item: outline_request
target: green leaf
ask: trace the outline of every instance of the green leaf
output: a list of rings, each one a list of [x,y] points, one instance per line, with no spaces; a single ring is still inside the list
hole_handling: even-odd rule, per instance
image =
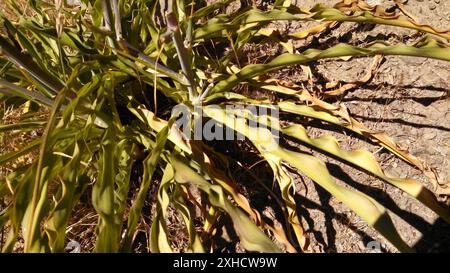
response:
[[[256,226],[241,210],[233,205],[227,198],[221,186],[211,184],[187,165],[182,158],[173,154],[171,161],[174,171],[174,178],[179,183],[191,183],[207,194],[212,205],[220,208],[229,214],[233,222],[236,231],[244,248],[250,251],[267,252],[281,252],[268,237],[259,229]]]

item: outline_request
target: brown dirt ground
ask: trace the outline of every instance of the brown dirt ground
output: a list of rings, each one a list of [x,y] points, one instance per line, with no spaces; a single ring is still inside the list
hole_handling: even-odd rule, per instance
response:
[[[385,132],[409,152],[423,160],[436,170],[440,181],[450,181],[450,101],[449,97],[450,65],[442,61],[420,58],[388,56],[378,70],[376,76],[367,84],[351,92],[340,99],[349,109],[352,115],[373,130]],[[397,189],[359,171],[333,160],[326,159],[331,171],[343,185],[363,191],[378,200],[390,210],[390,214],[400,234],[406,242],[420,252],[450,251],[450,226],[438,218],[436,214]],[[305,186],[299,180],[297,190],[301,207],[304,226],[310,234],[313,249],[317,251],[332,252],[367,252],[366,244],[374,240],[380,243],[384,252],[396,252],[395,248],[351,211],[322,189],[305,179]],[[417,32],[386,26],[356,26],[350,23],[341,25],[329,34],[319,39],[319,43],[336,43],[336,36],[340,41],[356,44],[380,33],[379,39],[386,39],[393,42],[414,40]],[[347,62],[339,60],[319,62],[310,66],[316,79],[328,81],[342,81],[351,82],[357,80],[371,64],[372,58],[352,59]],[[447,28],[450,24],[450,1],[436,0],[409,0],[405,6],[422,23],[426,23],[439,28]],[[377,158],[385,170],[392,175],[416,179],[430,186],[421,172],[382,150],[376,153]],[[363,148],[373,152],[377,151],[377,147],[352,136],[346,137],[341,134],[332,133],[340,140],[343,148],[352,149]],[[302,6],[311,6],[319,2],[333,4],[340,1],[322,0],[302,0],[297,2]],[[300,82],[304,80],[303,72],[289,71],[289,78],[295,81],[295,74]],[[324,130],[311,127],[310,132],[313,136],[322,134]],[[292,32],[303,25],[290,25]],[[390,6],[393,2],[379,0],[382,4]]]
[[[450,69],[450,65],[443,61],[422,58],[387,56],[371,81],[337,99],[334,103],[344,103],[352,115],[372,130],[386,133],[402,147],[434,169],[441,184],[450,181]],[[310,238],[313,252],[370,252],[366,247],[370,241],[381,245],[381,252],[398,252],[395,248],[377,232],[338,200],[307,178],[293,173],[296,178],[296,200],[299,205],[298,211],[302,218],[302,223]],[[450,252],[450,226],[430,210],[398,189],[362,172],[316,152],[300,147],[298,148],[311,153],[324,160],[339,184],[361,191],[374,198],[387,208],[401,237],[419,252]],[[357,45],[375,40],[384,40],[394,43],[398,42],[413,43],[423,36],[415,31],[388,26],[358,25],[351,23],[343,23],[324,35],[293,43],[298,50],[305,50],[310,46],[326,48],[341,42]],[[372,62],[372,57],[347,60],[326,60],[308,65],[314,74],[314,85],[309,84],[306,75],[300,67],[292,67],[270,74],[274,77],[306,86],[315,91],[326,82],[354,82],[361,78]],[[316,137],[322,134],[331,134],[339,140],[341,147],[348,150],[365,149],[374,153],[386,173],[398,177],[416,179],[431,189],[431,185],[421,172],[377,146],[345,133],[341,129],[326,127],[320,124],[311,124],[308,128],[310,136]],[[450,1],[430,0],[410,0],[404,3],[407,10],[417,18],[418,22],[428,24],[440,29],[447,29],[450,24]],[[249,51],[242,54],[249,63],[264,62],[280,54],[282,48],[265,44],[261,46],[249,45]],[[267,205],[270,201],[263,198],[262,192],[249,190],[255,186],[255,182],[248,182],[243,189],[257,207],[259,203]],[[272,25],[284,32],[295,32],[313,24],[298,22],[277,22]],[[304,7],[311,7],[319,3],[334,5],[339,0],[297,0],[294,4]],[[252,170],[264,181],[271,181],[271,175],[265,174],[267,166],[261,165]],[[274,215],[273,207],[261,206],[264,216],[268,217],[267,221],[282,218]],[[394,5],[393,1],[381,0],[371,0],[367,2],[378,3],[390,8]],[[248,155],[240,154],[241,160],[245,161]],[[264,7],[264,3],[256,1],[259,8]],[[246,94],[251,95],[252,90],[245,90]]]

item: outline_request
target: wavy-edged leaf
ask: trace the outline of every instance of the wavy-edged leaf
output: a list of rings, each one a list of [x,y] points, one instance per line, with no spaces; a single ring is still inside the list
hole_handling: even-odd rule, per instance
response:
[[[131,248],[135,233],[137,225],[140,219],[142,210],[144,203],[146,197],[152,180],[153,174],[156,169],[159,160],[165,146],[171,124],[172,123],[168,123],[162,130],[158,132],[156,139],[156,145],[153,147],[146,147],[152,150],[143,163],[144,168],[144,172],[141,184],[137,195],[130,209],[128,219],[128,223],[127,230],[125,234],[123,248],[124,251],[131,251]]]
[[[168,163],[165,168],[164,172],[158,191],[157,197],[159,206],[158,207],[152,223],[150,235],[150,249],[152,253],[172,253],[173,251],[168,236],[167,228],[166,223],[167,210],[171,200],[166,187],[170,185],[173,181],[174,177],[174,172],[172,166]]]
[[[411,252],[412,250],[401,238],[391,220],[385,208],[374,199],[360,192],[349,189],[334,182],[325,165],[321,160],[310,155],[298,152],[294,152],[283,148],[279,145],[273,136],[271,131],[266,128],[249,126],[245,118],[235,116],[215,107],[205,107],[204,112],[210,117],[223,124],[229,125],[234,124],[233,129],[245,136],[252,142],[272,167],[275,175],[283,168],[282,163],[285,162],[294,167],[299,171],[310,178],[346,205],[377,230],[401,251],[406,252]]]
[[[343,2],[337,5],[333,8],[322,4],[318,4],[311,8],[300,8],[293,6],[288,7],[289,12],[276,9],[265,12],[256,9],[252,9],[242,13],[234,17],[221,15],[215,17],[211,19],[204,25],[197,28],[194,33],[194,39],[199,41],[213,38],[226,37],[226,33],[238,33],[251,28],[260,28],[267,23],[280,20],[295,21],[322,21],[345,22],[372,23],[376,24],[389,25],[412,29],[436,35],[444,38],[450,41],[450,32],[436,29],[428,25],[420,24],[409,18],[394,12],[390,13],[382,12],[380,8],[376,7],[372,8],[365,3],[365,7],[351,3],[353,0],[345,1],[347,4]],[[291,37],[305,38],[308,34],[303,31],[291,34]],[[344,12],[357,12],[358,13],[349,15]],[[356,1],[362,3],[361,1]]]
[[[240,209],[236,207],[228,200],[221,186],[211,184],[207,180],[192,169],[180,157],[173,154],[171,161],[174,171],[174,178],[179,183],[190,183],[195,185],[207,194],[212,205],[220,208],[229,214],[233,222],[236,231],[244,248],[251,251],[268,252],[278,252],[280,251],[268,237],[259,229],[256,226]]]
[[[341,126],[366,137],[377,143],[405,161],[415,166],[420,170],[434,183],[436,179],[434,173],[432,173],[424,163],[416,157],[400,147],[388,136],[382,132],[375,132],[369,129],[360,122],[348,116],[348,113],[344,110],[319,100],[314,100],[321,105],[310,106],[297,104],[291,101],[287,101],[279,102],[278,105],[283,111],[317,119]],[[317,110],[313,108],[319,108]]]
[[[23,121],[15,123],[12,124],[0,125],[0,133],[8,131],[13,131],[17,130],[22,132],[35,129],[42,128],[45,124],[47,122],[43,121]]]
[[[294,124],[285,127],[280,130],[285,134],[291,136],[299,140],[323,151],[332,154],[340,159],[350,163],[363,169],[393,185],[399,188],[410,195],[415,198],[434,211],[444,219],[450,223],[450,209],[445,209],[436,199],[435,195],[419,182],[412,179],[406,179],[391,177],[384,173],[374,156],[370,152],[363,150],[346,151],[340,148],[335,138],[329,135],[323,136],[315,139],[309,137],[304,127],[298,124]]]
[[[66,233],[66,229],[72,209],[74,206],[76,201],[75,196],[76,192],[75,192],[78,182],[81,176],[80,173],[80,147],[75,143],[71,160],[69,162],[62,171],[61,181],[61,185],[59,189],[59,197],[46,222],[45,226],[45,230],[48,236],[50,250],[53,252],[64,252]]]
[[[51,99],[40,93],[32,91],[29,91],[29,90],[7,81],[2,79],[0,79],[0,93],[3,93],[7,95],[13,95],[17,96],[46,105],[46,106],[50,106],[55,102]]]
[[[99,175],[92,189],[92,203],[99,216],[97,228],[97,237],[95,249],[96,252],[117,252],[119,248],[121,222],[114,209],[115,198],[114,195],[114,189],[116,169],[117,164],[114,154],[116,149],[115,134],[114,130],[107,128],[101,145],[102,151],[99,157]]]
[[[324,50],[308,49],[302,53],[294,54],[287,53],[279,56],[267,64],[251,64],[244,67],[238,72],[219,82],[211,89],[210,94],[229,91],[235,86],[242,82],[263,74],[286,66],[306,63],[323,59],[350,56],[360,57],[378,55],[399,55],[423,57],[433,58],[450,61],[450,47],[437,40],[430,37],[426,37],[412,46],[402,44],[396,45],[391,45],[385,42],[380,41],[374,42],[365,47],[357,47],[346,44],[340,44]]]

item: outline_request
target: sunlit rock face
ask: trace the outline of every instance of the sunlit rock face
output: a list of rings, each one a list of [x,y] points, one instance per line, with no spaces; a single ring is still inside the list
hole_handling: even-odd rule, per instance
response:
[[[382,0],[366,0],[365,2],[370,5],[373,6],[380,5],[382,4]]]
[[[81,5],[81,0],[66,0],[67,5],[72,6],[77,6]]]

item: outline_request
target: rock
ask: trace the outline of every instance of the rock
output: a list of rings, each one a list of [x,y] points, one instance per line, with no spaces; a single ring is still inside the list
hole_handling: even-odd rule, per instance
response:
[[[436,136],[436,132],[430,132],[423,134],[423,138],[426,140],[431,140],[435,138]]]
[[[80,6],[81,4],[81,0],[67,0],[66,3],[70,6]]]
[[[236,13],[241,7],[241,2],[239,1],[235,1],[231,3],[226,7],[226,14],[230,15]]]
[[[366,3],[369,5],[374,6],[381,5],[381,2],[383,1],[379,0],[366,0]]]
[[[435,10],[436,9],[436,5],[432,3],[429,5],[429,9],[431,10]]]

